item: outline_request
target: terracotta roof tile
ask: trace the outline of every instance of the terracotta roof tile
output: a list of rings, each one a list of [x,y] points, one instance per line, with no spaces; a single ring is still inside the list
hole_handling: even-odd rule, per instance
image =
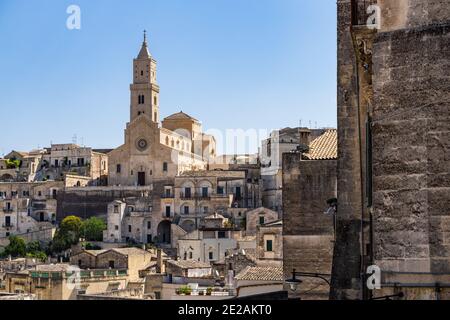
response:
[[[237,275],[236,278],[238,280],[262,281],[283,281],[284,279],[283,272],[283,268],[280,266],[256,266],[254,267],[248,266]]]
[[[312,141],[309,146],[309,153],[304,154],[304,158],[311,160],[318,160],[337,159],[337,129],[331,129],[324,132],[324,133]]]

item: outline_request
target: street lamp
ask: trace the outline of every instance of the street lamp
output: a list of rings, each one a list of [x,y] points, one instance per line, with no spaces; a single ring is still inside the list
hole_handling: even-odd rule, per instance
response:
[[[287,279],[286,278],[285,283],[289,285],[290,289],[295,292],[296,291],[298,287],[302,282],[300,279],[297,279],[297,276],[302,277],[317,278],[322,280],[327,283],[328,286],[331,286],[330,282],[327,278],[331,277],[331,275],[329,274],[313,273],[301,272],[297,272],[296,269],[293,269],[292,274],[292,278]]]
[[[292,276],[292,278],[286,280],[286,284],[288,284],[291,290],[295,292],[300,284],[302,283],[302,281],[296,278],[296,269],[293,269]]]

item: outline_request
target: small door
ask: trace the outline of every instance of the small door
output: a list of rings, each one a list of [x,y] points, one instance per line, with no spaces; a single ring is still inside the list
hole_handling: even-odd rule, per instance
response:
[[[151,234],[147,234],[147,243],[152,243],[152,235]]]
[[[145,172],[138,172],[138,185],[141,186],[145,186]]]

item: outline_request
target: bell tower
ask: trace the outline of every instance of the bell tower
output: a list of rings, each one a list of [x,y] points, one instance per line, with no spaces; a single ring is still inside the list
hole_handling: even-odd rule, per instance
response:
[[[146,31],[144,31],[144,38],[141,49],[136,59],[133,60],[133,82],[130,86],[131,97],[130,98],[130,121],[132,121],[138,117],[146,114],[154,123],[159,123],[159,87],[156,81],[156,60],[152,58],[148,48]]]

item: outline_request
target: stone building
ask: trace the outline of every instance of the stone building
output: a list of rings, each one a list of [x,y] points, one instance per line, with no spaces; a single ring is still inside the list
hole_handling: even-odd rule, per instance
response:
[[[175,177],[174,191],[173,211],[178,220],[177,224],[187,232],[192,231],[199,226],[200,219],[215,212],[231,218],[235,212],[245,215],[245,211],[249,208],[253,208],[256,203],[255,199],[258,193],[258,185],[247,179],[245,170],[209,170],[207,171],[192,171],[186,172]]]
[[[251,210],[250,210],[245,213],[245,220],[246,224],[245,229],[245,234],[248,236],[256,235],[258,226],[263,225],[267,223],[277,221],[279,218],[279,213],[269,209],[263,207]]]
[[[258,225],[257,230],[256,244],[257,256],[258,260],[264,263],[273,262],[278,262],[281,266],[283,259],[283,238],[282,234],[283,228],[282,220],[278,220]]]
[[[35,179],[40,181],[45,180],[65,180],[66,174],[84,177],[88,177],[87,183],[91,185],[106,185],[107,181],[108,167],[108,157],[105,153],[98,152],[89,147],[83,147],[73,143],[71,144],[53,144],[43,153],[40,167],[36,175]]]
[[[331,299],[350,299],[375,297],[402,292],[406,299],[446,299],[449,294],[447,288],[438,288],[437,282],[448,283],[450,279],[443,277],[450,272],[450,258],[447,241],[450,197],[449,182],[449,134],[450,130],[448,62],[450,58],[449,43],[449,27],[450,7],[447,1],[434,0],[422,1],[418,0],[376,1],[338,0],[338,131],[339,135],[337,237],[333,261],[333,271]],[[368,265],[378,265],[382,272],[381,290],[370,292],[366,288],[364,275]],[[370,4],[378,5],[380,16],[375,21],[366,13]]]
[[[307,146],[313,138],[323,132],[324,130],[303,128],[287,128],[273,131],[268,139],[262,141],[260,152],[262,189],[262,206],[278,212],[282,214],[282,157],[284,153],[293,151],[302,146]]]
[[[144,41],[138,56],[133,62],[133,82],[130,86],[130,121],[126,124],[124,144],[109,153],[109,184],[129,186],[136,185],[143,186],[148,185],[155,181],[174,177],[185,170],[205,169],[209,158],[215,156],[215,141],[213,137],[203,134],[201,123],[192,117],[182,112],[170,116],[164,119],[160,127],[160,104],[159,95],[160,91],[156,76],[156,62],[149,52],[146,38],[144,35]]]
[[[128,280],[135,281],[139,279],[139,272],[149,267],[153,262],[154,254],[148,251],[141,249],[132,247],[130,248],[116,248],[105,250],[84,250],[70,257],[70,263],[77,266],[82,269],[124,269],[128,270]]]
[[[51,240],[53,236],[55,227],[57,207],[57,202],[56,197],[58,192],[64,188],[64,182],[56,181],[48,181],[46,182],[0,182],[0,245],[4,245],[10,235],[17,235],[23,238],[27,241],[33,241],[37,240],[47,242]]]
[[[336,130],[328,130],[312,141],[304,152],[284,153],[283,158],[283,260],[284,273],[287,278],[291,276],[293,268],[300,272],[330,274],[332,265],[334,234],[334,215],[324,213],[328,207],[327,200],[336,197],[337,165],[337,137]],[[302,278],[301,292],[309,292],[301,295],[301,299],[328,299],[330,287],[323,280],[311,278]],[[300,292],[289,292],[293,297],[297,296]]]
[[[242,237],[242,232],[238,229],[232,226],[228,219],[219,214],[215,213],[211,215],[203,218],[199,228],[178,238],[177,243],[177,251],[181,260],[193,260],[211,263],[223,261],[228,250],[236,249],[241,246],[245,247],[249,246],[255,248],[255,241],[245,241]]]
[[[0,159],[0,182],[30,182],[35,180],[35,176],[38,170],[41,163],[43,150],[35,150],[30,152],[25,152],[13,151],[8,154],[2,159]]]
[[[128,273],[127,269],[111,269],[81,270],[77,267],[72,265],[64,264],[46,265],[38,265],[30,269],[6,273],[5,281],[6,285],[6,292],[22,294],[32,294],[36,296],[37,300],[77,300],[78,295],[87,294],[95,294],[125,289],[128,283]]]

